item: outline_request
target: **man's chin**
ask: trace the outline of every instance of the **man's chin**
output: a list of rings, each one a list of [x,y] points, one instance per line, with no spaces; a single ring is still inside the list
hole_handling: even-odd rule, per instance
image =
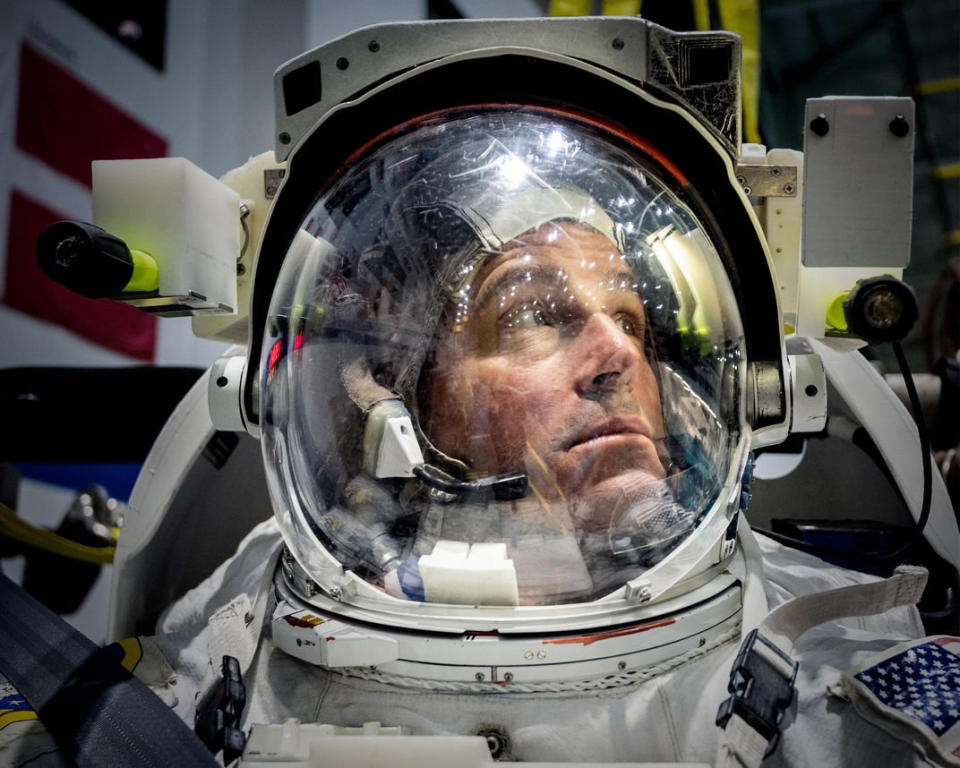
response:
[[[641,500],[659,497],[663,492],[663,471],[656,473],[640,468],[626,471],[605,479],[579,491],[570,498],[575,511],[573,516],[579,529],[585,532],[598,532],[606,529],[622,512]]]
[[[665,474],[653,440],[642,434],[617,434],[605,436],[577,445],[563,453],[554,465],[559,485],[569,497],[580,497],[595,492],[608,493],[637,484],[643,485],[651,478],[661,479]]]

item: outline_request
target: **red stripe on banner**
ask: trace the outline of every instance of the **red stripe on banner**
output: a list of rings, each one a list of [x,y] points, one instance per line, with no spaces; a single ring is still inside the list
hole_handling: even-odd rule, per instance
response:
[[[88,187],[92,186],[91,165],[92,160],[164,157],[167,151],[167,141],[113,104],[55,63],[44,57],[25,44],[21,44],[16,142],[20,149]]]
[[[35,249],[37,236],[47,226],[66,217],[27,197],[17,190],[11,190],[3,304],[38,318],[58,324],[89,340],[115,351],[149,362],[153,362],[156,346],[156,318],[132,307],[106,299],[89,299],[71,291],[47,277],[36,264]]]

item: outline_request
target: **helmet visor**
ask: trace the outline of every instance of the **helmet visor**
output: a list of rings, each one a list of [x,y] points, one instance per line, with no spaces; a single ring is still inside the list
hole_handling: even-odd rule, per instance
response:
[[[536,109],[474,108],[433,116],[399,128],[368,149],[320,194],[288,252],[272,301],[262,359],[262,422],[268,476],[286,541],[298,560],[323,586],[345,569],[395,598],[459,604],[540,605],[597,599],[652,568],[696,533],[738,476],[732,460],[743,433],[743,335],[737,303],[725,268],[683,187],[683,180],[651,147],[581,118]],[[384,438],[382,411],[413,434]]]

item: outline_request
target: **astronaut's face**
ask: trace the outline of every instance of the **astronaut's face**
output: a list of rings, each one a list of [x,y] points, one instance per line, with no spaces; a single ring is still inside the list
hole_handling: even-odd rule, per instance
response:
[[[421,416],[427,433],[440,450],[467,463],[472,470],[485,475],[524,470],[530,479],[533,494],[542,499],[603,497],[664,477],[663,446],[664,427],[657,379],[648,353],[646,318],[635,276],[612,241],[595,230],[575,223],[551,222],[520,236],[484,266],[471,285],[469,307],[448,322],[420,386]]]

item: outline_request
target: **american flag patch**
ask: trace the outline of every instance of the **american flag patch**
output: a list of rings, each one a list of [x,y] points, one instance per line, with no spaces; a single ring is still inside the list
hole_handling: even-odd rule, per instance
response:
[[[846,687],[853,697],[871,705],[871,709],[901,725],[906,725],[953,763],[960,765],[960,658],[960,638],[948,636],[935,636],[897,646],[846,674]]]
[[[8,682],[0,676],[0,730],[15,722],[37,719],[37,714],[18,691]]]

